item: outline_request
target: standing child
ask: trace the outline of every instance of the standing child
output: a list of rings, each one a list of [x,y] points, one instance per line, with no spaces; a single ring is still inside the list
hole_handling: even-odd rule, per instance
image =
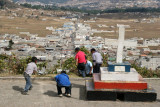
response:
[[[100,68],[103,62],[103,59],[100,53],[98,52],[93,48],[92,47],[91,51],[93,62],[93,73],[100,73]]]
[[[58,94],[61,98],[62,96],[62,92],[61,88],[64,87],[65,87],[65,95],[69,97],[71,97],[71,84],[69,78],[69,77],[66,73],[65,71],[61,71],[61,74],[57,75],[55,78],[55,79],[57,83],[57,88]]]
[[[86,56],[84,52],[80,51],[80,48],[76,47],[78,48],[75,48],[75,53],[76,53],[75,57],[76,63],[78,70],[79,74],[83,74],[82,75],[84,78],[86,76],[85,71],[85,65],[86,61],[85,56]]]
[[[32,88],[31,80],[31,76],[33,72],[37,72],[37,67],[36,62],[37,64],[37,58],[36,57],[32,57],[32,62],[28,64],[26,69],[24,73],[24,76],[26,83],[24,90],[22,93],[22,94],[27,95],[28,90],[31,90]]]

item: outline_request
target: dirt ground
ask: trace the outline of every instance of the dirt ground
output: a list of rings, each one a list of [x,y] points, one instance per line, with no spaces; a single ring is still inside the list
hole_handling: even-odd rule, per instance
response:
[[[160,88],[159,83],[160,85],[160,80],[147,80],[147,82],[153,86],[157,93],[157,100],[154,102],[134,102],[118,101],[120,100],[114,101],[89,101],[86,99],[85,82],[84,80],[71,80],[72,86],[72,94],[71,98],[69,98],[64,96],[62,97],[58,97],[57,95],[56,82],[54,81],[44,80],[34,80],[32,81],[33,89],[27,93],[29,94],[27,95],[22,95],[21,92],[23,89],[25,85],[25,81],[24,79],[20,80],[11,80],[7,79],[9,80],[1,80],[0,85],[0,107],[159,107],[160,105]],[[64,92],[64,87],[62,90],[63,94]]]
[[[46,27],[50,27],[57,28],[62,27],[62,26],[64,23],[69,21],[69,19],[60,19],[60,17],[54,17],[48,16],[54,14],[58,14],[58,13],[39,10],[23,9],[24,10],[18,10],[2,11],[1,9],[0,14],[0,34],[18,34],[19,36],[19,32],[30,32],[32,34],[38,34],[38,36],[43,37],[47,35],[47,34],[51,34],[51,31],[47,30],[46,31]],[[14,13],[18,14],[17,15],[16,17]]]
[[[131,25],[129,26],[131,27],[126,29],[126,38],[138,37],[142,37],[146,39],[155,38],[159,38],[160,36],[160,19],[158,15],[159,14],[143,13],[128,13],[120,14],[116,13],[118,14],[106,14],[98,16],[88,16],[88,19],[93,18],[94,22],[83,22],[87,20],[86,19],[82,19],[79,21],[90,25],[92,29],[102,30],[107,31],[115,31],[113,32],[109,32],[95,33],[91,36],[100,36],[106,38],[117,38],[118,36],[118,31],[117,24]],[[47,35],[47,34],[51,34],[51,31],[45,29],[48,27],[53,26],[53,28],[60,28],[66,22],[70,22],[70,20],[68,19],[59,19],[61,18],[56,16],[63,16],[66,12],[54,11],[34,10],[32,9],[18,9],[16,10],[11,10],[5,11],[1,10],[0,13],[0,34],[7,34],[5,33],[12,34],[18,34],[19,36],[19,32],[29,32],[32,34],[38,34],[38,36],[43,37]],[[97,25],[105,25],[108,27],[100,27]],[[18,14],[16,15],[18,16],[14,16],[14,13]]]
[[[154,18],[147,19],[143,19],[138,22],[137,23],[138,19],[110,19],[98,18],[95,23],[91,22],[87,22],[87,24],[92,25],[90,26],[94,29],[108,31],[115,31],[113,32],[107,32],[99,33],[95,33],[94,36],[100,36],[110,38],[117,38],[118,36],[118,31],[117,24],[122,24],[131,26],[129,27],[131,28],[126,28],[126,38],[138,37],[142,37],[146,39],[155,38],[159,38],[160,36],[160,18],[158,18],[152,19]],[[105,25],[108,27],[99,27],[98,24]]]

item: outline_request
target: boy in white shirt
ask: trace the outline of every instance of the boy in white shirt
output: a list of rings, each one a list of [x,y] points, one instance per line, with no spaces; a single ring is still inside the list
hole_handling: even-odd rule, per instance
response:
[[[23,92],[22,93],[22,94],[27,95],[28,90],[31,90],[32,88],[31,80],[31,76],[33,72],[37,72],[37,67],[36,62],[37,64],[37,58],[36,57],[32,57],[32,62],[28,63],[27,67],[24,73],[24,77],[26,81],[26,84]]]

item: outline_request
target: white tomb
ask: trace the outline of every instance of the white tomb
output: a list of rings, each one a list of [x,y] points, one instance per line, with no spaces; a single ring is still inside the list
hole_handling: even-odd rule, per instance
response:
[[[101,71],[100,74],[101,81],[139,81],[139,75],[137,71],[133,68],[130,68],[130,64],[127,62],[123,62],[123,51],[124,43],[123,45],[124,41],[125,33],[125,28],[127,28],[130,26],[126,25],[117,25],[118,28],[119,26],[119,37],[118,41],[117,56],[116,63],[108,62],[108,67],[101,67],[100,70]]]

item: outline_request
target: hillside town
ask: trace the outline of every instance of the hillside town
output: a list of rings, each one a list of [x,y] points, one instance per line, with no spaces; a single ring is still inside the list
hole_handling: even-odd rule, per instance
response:
[[[133,29],[126,29],[126,32],[129,32],[129,36],[125,39],[124,43],[123,56],[123,60],[127,60],[132,64],[136,64],[140,67],[144,67],[153,70],[160,69],[160,41],[159,30],[158,26],[155,26],[156,31],[152,31],[155,33],[150,33],[149,38],[144,38],[136,35],[141,31],[145,30],[141,28],[146,26],[142,24],[147,24],[148,26],[153,25],[160,22],[160,15],[152,15],[149,13],[142,13],[142,14],[151,16],[151,18],[140,18],[129,20],[119,20],[121,21],[114,24],[111,24],[115,21],[113,21],[108,25],[102,23],[109,22],[102,19],[96,18],[100,15],[81,20],[85,13],[80,13],[65,11],[46,11],[42,10],[30,9],[25,8],[25,9],[20,8],[12,9],[7,8],[0,10],[0,20],[4,18],[6,22],[11,22],[17,18],[18,22],[23,24],[16,24],[12,27],[6,25],[6,23],[0,25],[1,30],[0,41],[0,54],[13,55],[18,58],[25,58],[28,56],[36,56],[39,60],[44,61],[49,61],[48,66],[53,66],[57,64],[57,61],[61,60],[65,61],[68,58],[75,56],[74,49],[77,47],[85,47],[88,51],[93,48],[104,54],[108,55],[108,61],[116,61],[116,54],[118,42],[118,29],[116,24],[122,23],[126,22],[129,26],[131,25]],[[46,26],[47,24],[44,25],[44,28],[40,28],[46,32],[44,33],[40,32],[39,27],[37,31],[36,27],[31,28],[33,24],[29,25],[31,20],[36,21],[40,23],[49,23],[53,21],[53,24]],[[31,29],[35,29],[34,33],[29,31],[29,28],[21,26],[27,24],[28,24]],[[8,33],[3,31],[7,29],[12,31]],[[152,38],[153,34],[156,35],[156,38]],[[18,18],[19,19],[24,21],[19,22]],[[136,26],[136,24],[144,26]],[[104,37],[99,35],[104,34]],[[146,34],[144,31],[142,35]],[[27,0],[23,0],[24,3]],[[134,15],[138,15],[135,12]],[[42,25],[41,25],[37,27],[43,26]],[[57,26],[53,25],[57,24]],[[154,0],[156,2],[158,1]],[[62,25],[59,24],[62,23]]]
[[[61,59],[65,60],[66,59],[74,56],[74,48],[77,47],[81,47],[83,46],[89,50],[93,47],[102,53],[109,55],[108,60],[113,61],[115,61],[116,57],[116,53],[117,49],[118,41],[117,39],[104,38],[100,37],[94,37],[92,36],[94,32],[102,32],[104,31],[99,31],[95,29],[92,29],[89,25],[82,23],[78,23],[80,22],[73,23],[72,21],[70,22],[64,23],[63,27],[55,29],[51,26],[45,28],[53,32],[49,35],[44,36],[46,37],[38,37],[38,34],[32,34],[29,32],[19,32],[19,34],[22,34],[27,36],[25,37],[20,37],[19,35],[13,34],[5,34],[0,36],[0,54],[14,55],[19,58],[24,58],[28,56],[36,56],[39,60],[43,60],[44,61],[49,60],[51,65],[57,64],[57,60]],[[141,67],[145,67],[152,70],[155,70],[160,68],[160,38],[156,39],[146,39],[134,37],[129,39],[125,39],[124,44],[124,48],[123,59],[128,61],[131,63],[135,63],[136,60],[136,63]],[[11,50],[9,50],[5,49],[9,46],[9,41],[13,40],[13,45]],[[106,26],[104,25],[98,25],[101,26]],[[113,32],[115,31],[111,31],[109,32]]]
[[[160,0],[0,0],[0,81],[0,107],[53,107],[73,106],[77,107],[81,106],[86,107],[106,107],[106,105],[110,107],[158,107],[160,104],[160,23]]]

